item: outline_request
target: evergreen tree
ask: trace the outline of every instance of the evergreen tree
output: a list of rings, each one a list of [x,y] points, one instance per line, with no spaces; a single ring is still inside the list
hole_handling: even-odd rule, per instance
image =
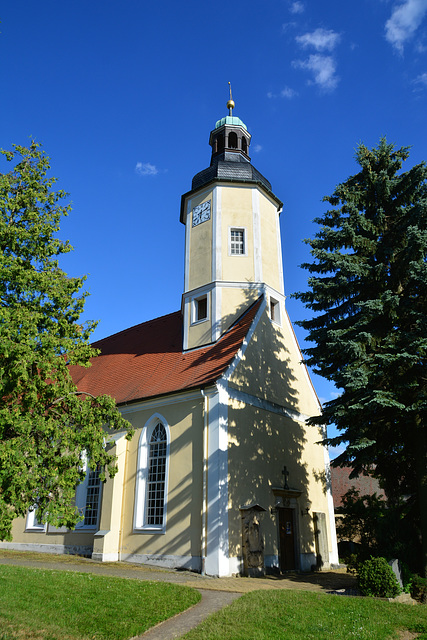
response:
[[[422,541],[421,571],[427,575],[427,372],[426,368],[427,338],[427,169],[424,162],[403,173],[400,169],[409,155],[408,148],[397,149],[383,138],[372,151],[360,144],[355,155],[361,171],[337,186],[332,195],[323,199],[333,207],[315,221],[322,227],[309,242],[314,260],[301,266],[309,271],[309,291],[296,295],[314,312],[314,318],[299,322],[309,333],[309,340],[315,344],[306,350],[307,362],[315,372],[334,382],[342,394],[326,403],[321,416],[312,420],[312,424],[335,424],[341,433],[326,442],[331,445],[346,444],[346,450],[336,459],[336,464],[353,466],[355,474],[373,471],[381,480],[391,504],[405,495],[407,507],[419,527]]]
[[[15,517],[24,515],[29,508],[36,506],[38,520],[73,528],[80,518],[74,503],[76,486],[84,479],[83,457],[87,456],[91,469],[99,468],[103,480],[107,470],[112,476],[116,469],[115,458],[108,450],[105,428],[124,429],[131,435],[129,424],[121,417],[112,398],[105,396],[96,398],[78,393],[69,373],[68,364],[89,366],[89,358],[97,354],[87,342],[95,323],[80,324],[78,320],[83,310],[86,294],[80,292],[85,278],[71,278],[58,267],[58,257],[72,250],[70,244],[57,238],[61,217],[68,214],[71,206],[61,204],[67,193],[52,190],[55,179],[48,176],[49,160],[37,143],[33,142],[28,148],[15,146],[13,151],[0,152],[14,167],[0,178],[0,539],[11,539],[11,525]]]

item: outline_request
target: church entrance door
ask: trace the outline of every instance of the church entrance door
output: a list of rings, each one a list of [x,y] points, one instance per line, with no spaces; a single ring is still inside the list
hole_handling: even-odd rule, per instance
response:
[[[280,562],[280,570],[285,571],[296,570],[295,553],[295,535],[294,514],[294,510],[290,508],[279,508],[279,530]]]

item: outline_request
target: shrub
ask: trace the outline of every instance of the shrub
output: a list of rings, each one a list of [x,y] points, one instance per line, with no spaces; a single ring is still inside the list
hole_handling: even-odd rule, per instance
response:
[[[422,603],[427,604],[427,579],[423,578],[418,575],[414,575],[412,578],[410,591],[412,598]]]
[[[378,597],[395,597],[400,593],[401,589],[392,569],[388,564],[386,559],[382,557],[373,557],[361,563],[358,568],[358,580],[360,589],[364,595]]]

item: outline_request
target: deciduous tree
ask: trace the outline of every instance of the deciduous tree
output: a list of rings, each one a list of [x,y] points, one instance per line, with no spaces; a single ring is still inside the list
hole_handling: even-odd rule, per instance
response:
[[[76,486],[84,479],[83,456],[87,456],[91,468],[99,468],[103,480],[107,471],[112,476],[116,469],[115,457],[109,451],[106,429],[124,429],[130,438],[129,424],[121,417],[112,398],[106,396],[94,397],[78,393],[69,373],[68,364],[89,366],[89,359],[97,353],[90,347],[89,338],[96,323],[83,324],[79,321],[87,294],[81,291],[85,278],[68,277],[59,267],[58,258],[73,249],[69,243],[57,239],[61,218],[70,211],[70,205],[62,202],[67,195],[62,191],[53,191],[55,178],[49,176],[50,162],[38,143],[32,142],[28,148],[16,146],[10,151],[2,151],[3,158],[11,164],[11,170],[0,175],[0,509],[0,539],[10,539],[12,522],[15,517],[24,515],[29,507],[37,506],[37,519],[73,528],[79,518],[74,502]]]
[[[361,143],[355,156],[361,170],[336,187],[332,195],[323,199],[333,207],[315,221],[322,227],[310,241],[313,262],[302,265],[309,271],[309,291],[297,294],[315,316],[300,323],[308,332],[309,340],[315,344],[306,350],[307,362],[317,373],[334,382],[341,392],[339,397],[325,404],[322,415],[312,424],[335,424],[341,433],[327,442],[332,445],[346,443],[346,449],[337,459],[337,464],[351,465],[356,473],[375,470],[389,497],[406,496],[408,507],[413,506],[413,522],[420,527],[423,549],[421,563],[423,572],[427,574],[427,381],[426,373],[427,329],[427,169],[424,162],[403,173],[402,166],[409,155],[408,148],[397,149],[383,138],[371,151]]]

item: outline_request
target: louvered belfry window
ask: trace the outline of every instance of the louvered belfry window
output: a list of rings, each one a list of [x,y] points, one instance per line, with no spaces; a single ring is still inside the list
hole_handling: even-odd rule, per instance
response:
[[[151,436],[149,448],[148,473],[146,511],[146,525],[163,526],[164,511],[165,493],[166,462],[167,444],[166,430],[162,424],[158,423],[154,429]]]

